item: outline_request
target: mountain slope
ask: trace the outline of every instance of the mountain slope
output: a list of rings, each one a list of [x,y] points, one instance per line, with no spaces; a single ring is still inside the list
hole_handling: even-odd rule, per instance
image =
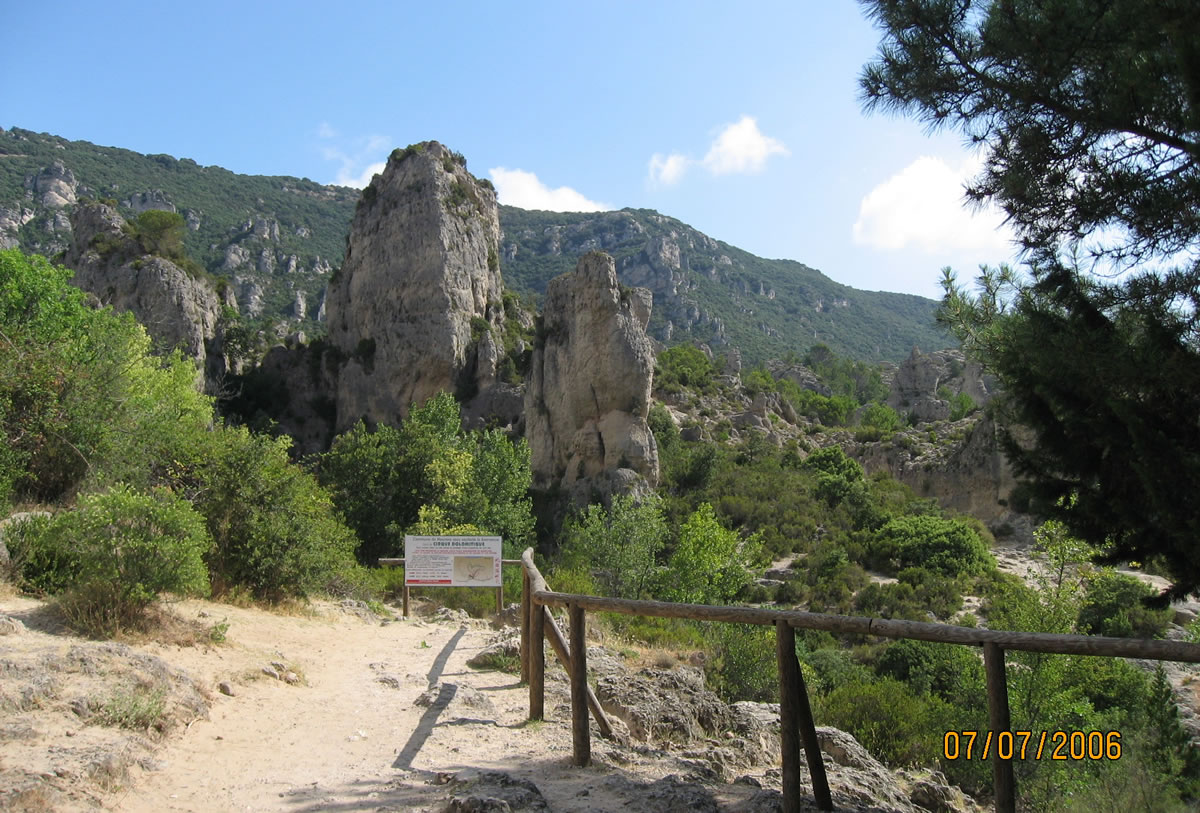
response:
[[[935,302],[918,296],[857,290],[836,282],[820,272],[795,261],[764,259],[709,237],[675,219],[647,209],[584,214],[532,211],[501,205],[502,261],[507,286],[541,293],[550,278],[573,268],[579,255],[598,248],[613,255],[623,284],[650,287],[655,298],[649,333],[670,344],[691,340],[740,348],[744,362],[752,363],[793,352],[802,353],[815,343],[825,343],[837,351],[863,360],[901,360],[916,346],[945,347],[951,340],[933,324]]]
[[[187,219],[186,250],[212,273],[230,279],[243,313],[263,324],[285,320],[319,334],[325,287],[333,270],[341,265],[347,233],[360,191],[291,177],[248,176],[166,155],[148,155],[14,128],[0,131],[0,245],[55,256],[70,244],[69,210],[79,198],[112,199],[127,218],[151,208],[176,210]],[[651,288],[655,302],[649,333],[663,342],[701,341],[716,348],[738,347],[746,364],[805,350],[817,341],[861,360],[903,360],[915,344],[928,349],[952,343],[933,323],[934,302],[917,296],[855,290],[795,261],[764,259],[704,235],[677,220],[646,209],[588,214],[533,211],[501,206],[502,270],[507,288],[540,295],[551,278],[574,268],[580,254],[598,248],[614,255],[622,284]]]

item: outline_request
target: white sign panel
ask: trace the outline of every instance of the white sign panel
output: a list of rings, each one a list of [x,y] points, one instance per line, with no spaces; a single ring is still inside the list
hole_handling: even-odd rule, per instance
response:
[[[411,586],[444,586],[501,587],[502,539],[498,536],[405,536],[405,584]]]

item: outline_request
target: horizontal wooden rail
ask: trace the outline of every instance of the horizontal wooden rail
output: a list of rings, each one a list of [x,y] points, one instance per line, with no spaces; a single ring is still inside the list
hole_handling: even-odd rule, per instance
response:
[[[589,611],[608,612],[666,618],[680,618],[773,626],[780,619],[795,628],[895,638],[905,638],[966,645],[996,644],[1005,649],[1048,653],[1136,658],[1200,663],[1200,644],[1174,641],[1061,634],[1000,631],[943,624],[744,607],[717,606],[612,598],[554,592],[547,589],[539,574],[531,582],[532,598],[540,605],[563,608],[575,603]]]
[[[1200,663],[1200,644],[1172,641],[979,629],[942,624],[745,607],[717,606],[612,598],[551,591],[533,561],[531,548],[522,553],[525,592],[523,602],[531,628],[522,651],[530,654],[526,665],[531,682],[530,720],[542,718],[541,688],[543,617],[536,608],[565,607],[582,632],[585,611],[704,621],[776,626],[783,711],[781,715],[784,761],[784,811],[800,811],[797,738],[801,738],[811,766],[816,752],[815,725],[808,710],[807,694],[794,654],[794,646],[782,630],[795,628],[983,647],[990,723],[994,730],[1008,730],[1009,716],[1004,653],[1006,649],[1055,654],[1133,658]],[[582,690],[575,684],[587,685],[584,659],[579,657],[573,678],[573,723],[577,764],[586,765],[590,757],[585,731],[579,729],[586,724]],[[993,753],[995,808],[999,813],[1015,811],[1016,792],[1011,759],[1002,759],[997,748]],[[810,770],[814,795],[820,810],[834,809],[822,771]]]

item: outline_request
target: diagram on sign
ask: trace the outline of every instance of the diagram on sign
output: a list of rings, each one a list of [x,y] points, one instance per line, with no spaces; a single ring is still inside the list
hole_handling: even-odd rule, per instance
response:
[[[455,556],[453,562],[454,577],[457,582],[492,582],[494,562],[492,557],[472,556]]]

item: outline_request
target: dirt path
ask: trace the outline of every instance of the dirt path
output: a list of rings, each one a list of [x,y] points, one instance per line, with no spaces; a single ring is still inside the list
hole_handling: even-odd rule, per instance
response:
[[[546,723],[526,723],[528,691],[512,673],[467,667],[467,661],[498,635],[482,621],[390,621],[364,617],[327,603],[304,615],[285,615],[200,601],[180,602],[174,612],[207,625],[227,623],[227,641],[218,645],[171,645],[155,642],[87,642],[62,629],[39,601],[0,595],[0,616],[16,620],[21,628],[0,638],[0,809],[145,813],[164,811],[444,811],[451,795],[463,792],[462,778],[490,770],[503,771],[515,785],[500,790],[519,795],[525,781],[552,811],[620,811],[643,806],[633,798],[643,783],[692,770],[697,764],[680,756],[593,739],[593,765],[583,770],[571,765],[568,688],[561,668],[547,669]],[[171,728],[162,737],[98,722],[97,711],[115,691],[136,691],[165,688]],[[709,799],[737,798],[753,788],[712,789]]]
[[[523,724],[516,678],[502,672],[472,670],[465,664],[492,636],[488,630],[447,623],[400,621],[379,625],[342,612],[314,618],[284,617],[214,606],[205,611],[229,617],[228,645],[215,651],[162,651],[158,653],[213,686],[229,680],[235,695],[216,694],[209,719],[197,721],[159,753],[159,771],[139,771],[132,788],[110,798],[111,809],[136,813],[155,811],[264,810],[353,810],[420,801],[398,787],[398,780],[460,768],[458,731],[445,731],[445,708],[415,706],[414,701],[433,686],[471,687],[486,692],[492,707],[484,709],[472,743],[472,762],[491,756],[500,763],[518,756]],[[302,681],[294,686],[261,673],[272,661],[294,672]]]

